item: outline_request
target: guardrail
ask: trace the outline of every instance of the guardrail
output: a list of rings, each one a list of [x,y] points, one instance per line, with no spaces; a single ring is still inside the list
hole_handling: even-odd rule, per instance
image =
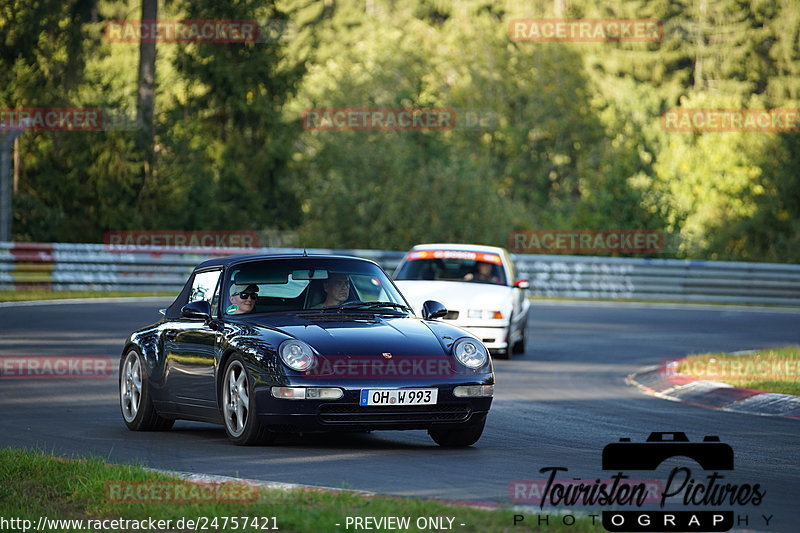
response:
[[[268,248],[247,249],[239,248],[182,248],[55,243],[16,243],[0,242],[0,290],[29,289],[62,290],[167,291],[179,292],[193,268],[206,259],[236,254],[259,253],[302,253],[304,249]],[[364,257],[374,260],[387,269],[394,269],[405,253],[399,251],[307,249],[308,254],[331,253]]]
[[[663,259],[644,259],[543,255],[515,255],[519,271],[531,281],[531,293],[538,296],[601,299],[639,299],[673,301],[785,305],[800,306],[800,265],[765,263]]]
[[[579,256],[516,254],[515,258],[520,276],[531,281],[530,294],[537,296],[600,299],[646,299],[650,300],[755,304],[800,305],[800,265],[663,259],[639,259]],[[223,249],[203,248],[125,247],[97,244],[33,243],[6,243],[0,243],[0,290],[35,288],[57,290],[179,291],[193,267],[206,258],[245,253],[281,253],[302,252],[302,249],[270,248],[248,249],[234,248]],[[307,249],[309,254],[330,253],[363,257],[375,260],[391,273],[404,255],[404,251]]]

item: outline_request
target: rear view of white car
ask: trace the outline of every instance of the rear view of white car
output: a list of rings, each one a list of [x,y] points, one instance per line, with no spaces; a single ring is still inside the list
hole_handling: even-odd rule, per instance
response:
[[[448,311],[445,320],[468,331],[483,341],[484,345],[498,358],[508,358],[511,353],[524,353],[527,316],[530,304],[526,297],[527,280],[517,278],[515,267],[508,252],[504,248],[475,245],[453,244],[428,244],[416,246],[406,254],[395,272],[394,278],[396,284],[418,315],[425,300],[435,300],[444,304]]]

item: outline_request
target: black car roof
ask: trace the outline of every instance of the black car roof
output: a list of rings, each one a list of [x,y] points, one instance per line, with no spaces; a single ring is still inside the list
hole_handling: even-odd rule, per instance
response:
[[[219,266],[226,267],[230,265],[257,260],[280,259],[292,258],[297,259],[303,258],[314,259],[343,259],[363,261],[374,263],[374,261],[367,259],[351,256],[319,254],[286,253],[284,254],[262,254],[238,255],[214,258],[204,261],[197,266],[194,270],[199,270],[211,267]]]

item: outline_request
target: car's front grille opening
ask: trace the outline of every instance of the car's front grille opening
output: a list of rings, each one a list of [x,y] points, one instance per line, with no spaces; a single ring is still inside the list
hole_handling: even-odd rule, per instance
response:
[[[266,428],[270,431],[284,433],[292,433],[301,431],[297,426],[289,424],[282,424],[278,425],[271,425]]]
[[[459,315],[459,311],[448,311],[444,316],[443,318],[447,320],[454,320],[458,319]]]
[[[471,412],[468,404],[454,404],[407,406],[362,406],[351,404],[324,404],[320,406],[319,415],[321,421],[329,423],[388,422],[386,423],[407,422],[458,421],[467,419]]]

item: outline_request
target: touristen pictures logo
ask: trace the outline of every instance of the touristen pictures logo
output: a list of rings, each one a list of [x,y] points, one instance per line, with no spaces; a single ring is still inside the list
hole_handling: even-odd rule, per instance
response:
[[[562,466],[545,466],[538,471],[546,476],[540,483],[529,483],[524,480],[515,480],[509,487],[512,501],[537,501],[540,508],[585,506],[602,511],[588,514],[593,524],[600,523],[608,532],[647,532],[651,533],[706,532],[727,532],[737,524],[754,525],[758,520],[768,527],[774,516],[761,514],[751,517],[748,512],[735,509],[758,507],[763,503],[767,492],[758,482],[737,482],[731,479],[735,461],[733,447],[711,434],[698,441],[691,441],[684,432],[653,432],[641,443],[625,437],[606,445],[602,451],[602,469],[610,474],[606,477],[585,479],[570,473],[569,468]],[[513,525],[549,523],[549,516],[517,514],[513,516]],[[666,480],[636,479],[627,472],[666,470]],[[557,518],[567,527],[575,523],[576,515],[560,513]],[[690,461],[687,465],[673,466],[676,461],[683,462]]]

